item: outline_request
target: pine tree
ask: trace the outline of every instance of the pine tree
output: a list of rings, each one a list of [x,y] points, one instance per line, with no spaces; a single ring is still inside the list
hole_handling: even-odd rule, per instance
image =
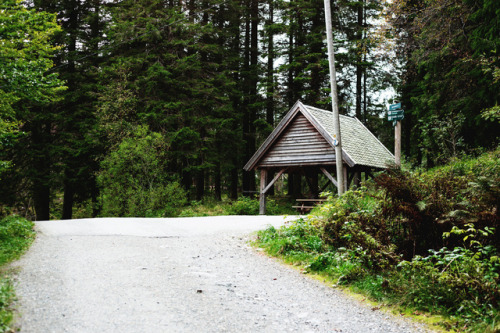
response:
[[[2,153],[15,166],[2,181],[3,188],[2,195],[12,195],[16,201],[29,202],[24,198],[26,190],[34,202],[36,219],[45,220],[50,218],[49,204],[50,184],[54,179],[50,173],[52,148],[54,115],[49,111],[54,102],[60,99],[62,83],[54,72],[49,73],[53,64],[52,59],[57,49],[52,43],[55,34],[60,31],[54,15],[26,8],[14,1],[6,1],[1,6],[0,15],[1,23],[0,36],[2,43],[0,62],[1,79],[0,98],[3,112],[8,112],[8,120],[18,121],[21,125],[18,129],[24,134],[18,138],[6,137],[15,140],[3,141],[8,143],[7,149],[2,149]],[[0,136],[2,128],[3,120],[0,124]]]
[[[394,12],[399,11],[403,14],[395,17],[407,17],[407,22],[394,21],[394,26],[405,33],[400,35],[408,39],[401,41],[406,49],[403,56],[407,57],[405,76],[401,90],[403,100],[409,108],[409,119],[406,129],[406,135],[412,136],[410,156],[429,167],[446,161],[465,149],[495,144],[498,125],[481,118],[481,111],[498,103],[499,96],[498,81],[495,82],[492,69],[498,66],[497,52],[499,43],[498,34],[498,27],[491,18],[499,6],[488,1],[471,4],[460,1],[437,1],[432,3],[420,4],[416,7],[395,2],[393,8]],[[479,132],[475,130],[478,126],[483,129]]]
[[[112,24],[108,33],[116,44],[104,71],[103,82],[107,82],[107,92],[101,95],[100,117],[102,121],[102,127],[112,141],[129,135],[138,124],[147,124],[152,131],[162,133],[170,145],[169,157],[169,171],[178,174],[185,188],[190,189],[194,181],[196,199],[201,200],[205,195],[205,190],[211,178],[220,177],[221,168],[227,168],[226,164],[220,164],[221,147],[227,133],[221,125],[231,123],[231,102],[228,93],[232,91],[233,81],[225,67],[227,63],[222,61],[223,47],[227,41],[220,37],[218,28],[224,27],[224,22],[211,23],[213,5],[207,2],[196,3],[192,1],[189,5],[191,15],[187,16],[176,6],[171,7],[162,1],[125,1],[114,11]]]

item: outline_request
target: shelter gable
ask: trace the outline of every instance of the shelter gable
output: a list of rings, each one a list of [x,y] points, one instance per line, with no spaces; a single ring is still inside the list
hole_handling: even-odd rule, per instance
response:
[[[283,132],[267,151],[258,164],[259,167],[299,166],[303,165],[330,164],[335,164],[335,152],[333,148],[302,113],[298,112]]]

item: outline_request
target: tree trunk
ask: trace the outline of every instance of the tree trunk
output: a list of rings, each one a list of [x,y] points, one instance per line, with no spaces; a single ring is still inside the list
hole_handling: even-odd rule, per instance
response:
[[[317,105],[321,98],[321,89],[323,84],[324,78],[322,74],[322,69],[321,62],[322,58],[324,43],[323,38],[319,39],[317,38],[312,42],[311,49],[311,53],[315,55],[313,61],[314,61],[313,65],[311,69],[310,92],[307,101],[311,105]],[[312,33],[316,33],[319,31],[323,31],[324,23],[322,19],[324,17],[323,6],[323,2],[317,2],[321,7],[316,10],[315,14],[312,18],[312,24],[311,29]]]
[[[230,175],[231,173],[230,192],[230,197],[233,201],[238,199],[238,169],[235,167],[238,165],[237,160],[238,159],[234,158],[233,163],[234,167],[231,170]]]
[[[294,71],[291,65],[294,60],[294,38],[292,24],[292,18],[290,15],[290,25],[288,33],[288,63],[289,65],[287,75],[287,85],[286,98],[288,103],[288,107],[291,108],[296,102],[295,98],[294,83]],[[290,174],[291,178],[294,177]]]
[[[221,186],[222,188],[221,179],[221,166],[220,161],[217,161],[215,166],[214,175],[214,192],[215,198],[218,202],[222,200],[222,191]]]
[[[242,107],[243,111],[243,136],[245,143],[245,151],[243,164],[250,159],[251,155],[250,142],[250,110],[249,105],[250,103],[249,98],[250,90],[249,86],[250,82],[250,34],[251,24],[249,15],[247,15],[245,19],[245,28],[244,49],[243,78],[242,76],[243,88],[243,103]],[[251,178],[253,177],[253,171],[243,171],[242,179],[243,195],[249,195]],[[247,6],[250,6],[250,0],[247,1]]]
[[[31,176],[33,186],[32,189],[32,193],[37,221],[50,219],[50,205],[51,181],[50,177],[51,173],[51,140],[50,135],[51,121],[43,121],[40,123],[30,125],[32,135],[30,139],[31,150],[30,163],[31,161],[30,170],[34,171]],[[41,107],[38,112],[45,112]]]
[[[356,55],[356,97],[355,114],[358,119],[363,119],[361,113],[362,107],[361,103],[362,99],[362,88],[363,66],[362,62],[363,42],[363,5],[360,3],[357,8],[357,22],[356,41],[358,44]]]
[[[203,199],[205,187],[205,173],[203,169],[199,169],[196,174],[196,200],[200,201],[201,200]]]
[[[39,221],[50,220],[50,186],[40,179],[35,179],[33,187],[33,197],[35,209],[36,216],[36,220]]]
[[[249,123],[250,127],[250,133],[248,145],[249,153],[248,160],[256,152],[256,135],[255,122],[257,118],[257,111],[258,107],[257,102],[257,95],[259,75],[258,60],[259,54],[258,41],[259,29],[258,31],[259,23],[259,0],[251,0],[251,29],[250,62],[250,92],[250,107],[249,111],[250,111]],[[255,172],[253,170],[250,174],[250,184],[249,188],[251,192],[255,192],[256,190]]]
[[[70,173],[69,172],[65,172],[66,176],[65,178],[66,178],[64,185],[64,192],[63,205],[62,218],[63,220],[68,219],[72,219],[72,211],[74,200],[75,189],[74,185],[71,180],[74,176]]]
[[[267,71],[267,80],[266,113],[266,120],[269,125],[274,126],[274,76],[274,56],[275,58],[274,49],[274,32],[270,31],[268,37],[268,48]],[[269,0],[269,19],[268,23],[271,27],[274,23],[274,0]]]

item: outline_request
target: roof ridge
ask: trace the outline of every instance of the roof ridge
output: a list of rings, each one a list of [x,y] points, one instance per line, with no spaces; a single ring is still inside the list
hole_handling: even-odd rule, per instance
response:
[[[303,104],[304,106],[304,107],[313,109],[315,111],[319,111],[329,113],[333,113],[333,111],[327,110],[322,109],[308,105]],[[339,114],[339,116],[344,117],[346,117],[352,119],[357,119],[356,117],[352,117],[347,115]]]

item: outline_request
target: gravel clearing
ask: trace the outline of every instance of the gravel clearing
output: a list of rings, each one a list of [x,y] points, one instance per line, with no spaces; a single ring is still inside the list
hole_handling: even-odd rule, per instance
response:
[[[376,310],[318,282],[248,246],[248,234],[271,224],[277,226],[284,224],[284,217],[254,216],[230,216],[222,217],[165,219],[99,219],[37,222],[38,237],[28,253],[13,266],[20,268],[16,278],[19,315],[16,322],[23,332],[277,332],[428,332],[423,325]]]

